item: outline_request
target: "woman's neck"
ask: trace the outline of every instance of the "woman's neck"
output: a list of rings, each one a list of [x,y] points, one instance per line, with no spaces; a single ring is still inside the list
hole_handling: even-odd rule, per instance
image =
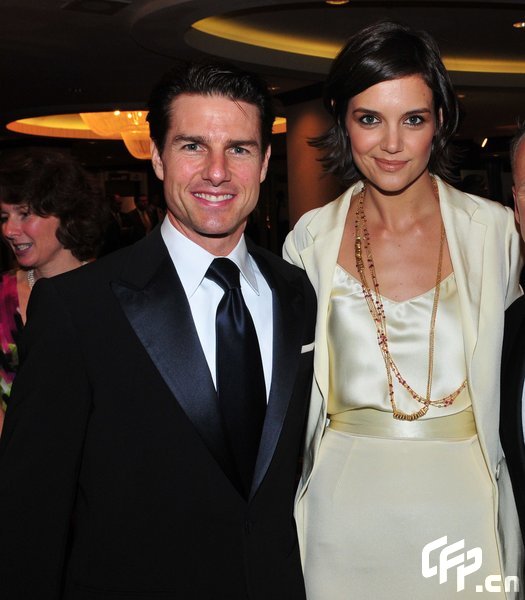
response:
[[[367,181],[366,185],[365,200],[364,206],[368,219],[376,222],[386,229],[393,231],[402,231],[411,227],[416,223],[427,218],[439,210],[438,198],[435,183],[427,171],[408,187],[396,193],[387,193]]]
[[[77,268],[84,263],[78,259],[68,250],[65,250],[53,260],[41,265],[34,267],[33,271],[35,280],[42,278],[48,278]]]

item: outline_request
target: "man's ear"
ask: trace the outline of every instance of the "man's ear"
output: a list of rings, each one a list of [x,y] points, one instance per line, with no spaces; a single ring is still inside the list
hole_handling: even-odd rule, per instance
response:
[[[514,213],[517,223],[520,223],[520,215],[519,211],[517,193],[515,187],[516,186],[512,186],[512,191],[514,202]]]
[[[267,173],[269,161],[271,154],[271,145],[269,144],[265,152],[265,153],[262,164],[260,178],[260,183],[261,183],[265,180]]]
[[[155,173],[159,180],[163,181],[164,177],[164,172],[162,160],[160,154],[154,141],[152,139],[150,142],[150,147],[152,166]]]

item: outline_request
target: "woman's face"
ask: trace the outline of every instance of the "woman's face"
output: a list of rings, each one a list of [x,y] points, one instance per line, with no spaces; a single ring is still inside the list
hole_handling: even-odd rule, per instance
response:
[[[419,74],[377,83],[349,100],[345,123],[351,144],[353,161],[363,176],[374,186],[384,192],[396,193],[410,186],[427,168],[431,152],[433,138],[436,131],[436,118],[431,90]]]
[[[43,217],[32,213],[27,205],[20,205],[0,203],[0,211],[1,233],[13,251],[19,265],[26,268],[45,266],[61,256],[63,252],[67,252],[58,240],[56,234],[59,224],[59,219],[54,216]]]

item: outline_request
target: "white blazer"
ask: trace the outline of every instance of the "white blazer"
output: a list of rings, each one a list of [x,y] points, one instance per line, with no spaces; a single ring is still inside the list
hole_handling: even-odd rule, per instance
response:
[[[521,575],[522,543],[515,503],[505,460],[499,439],[499,405],[500,365],[505,309],[520,295],[519,276],[521,266],[520,239],[512,211],[496,202],[461,192],[437,178],[441,211],[459,296],[468,384],[479,439],[494,487],[495,511],[498,526],[500,559],[504,575]],[[331,203],[303,215],[286,239],[283,252],[285,259],[305,269],[317,293],[318,301],[314,364],[314,380],[306,436],[303,474],[298,488],[296,515],[300,540],[303,536],[302,500],[326,425],[329,382],[329,359],[327,337],[327,316],[334,273],[346,219],[352,196],[363,185],[360,181]]]

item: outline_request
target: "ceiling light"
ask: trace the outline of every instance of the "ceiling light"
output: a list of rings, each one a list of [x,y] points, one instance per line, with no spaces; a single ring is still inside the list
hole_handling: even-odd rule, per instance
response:
[[[150,147],[149,125],[146,120],[149,111],[141,110],[136,111],[120,110],[103,112],[79,113],[43,116],[23,119],[10,122],[5,126],[8,130],[24,134],[46,137],[97,140],[122,140],[130,154],[138,159],[147,160],[151,158]],[[272,134],[286,133],[286,119],[282,117],[277,117],[274,122]]]
[[[519,29],[525,28],[525,21],[518,21],[513,23],[513,27]]]
[[[272,130],[272,134],[276,135],[277,134],[286,133],[286,129],[287,125],[286,119],[283,117],[276,117],[273,124]]]
[[[192,28],[201,34],[205,34],[219,38],[227,43],[237,43],[284,52],[332,60],[341,49],[341,44],[336,41],[329,41],[312,37],[298,36],[293,36],[288,33],[262,30],[253,26],[245,25],[223,17],[209,17],[193,23]],[[514,73],[522,75],[525,71],[525,60],[473,58],[453,56],[442,56],[446,68],[450,71],[482,73]]]
[[[333,5],[341,5],[348,4],[349,2],[349,0],[325,0],[326,4]]]
[[[481,148],[485,148],[485,146],[486,146],[488,142],[488,138],[486,137],[485,137],[482,142],[481,144]]]
[[[122,140],[130,153],[136,158],[145,160],[150,158],[149,146],[150,142],[149,133],[149,126],[146,121],[147,111],[116,111],[88,113],[55,115],[22,119],[6,124],[7,129],[20,133],[48,137],[81,139],[112,140]]]

